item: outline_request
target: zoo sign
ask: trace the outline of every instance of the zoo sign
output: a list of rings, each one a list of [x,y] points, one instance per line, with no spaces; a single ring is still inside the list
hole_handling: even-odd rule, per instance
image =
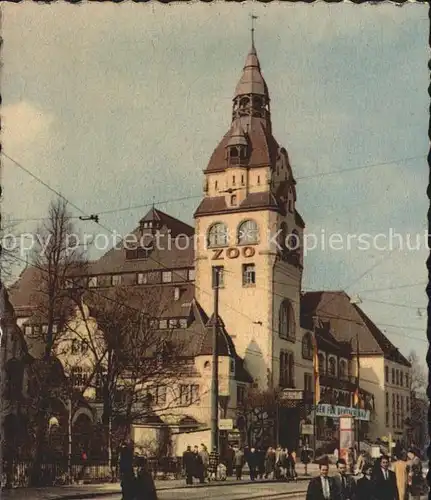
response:
[[[226,249],[222,248],[213,250],[213,255],[211,260],[224,260],[225,256],[229,259],[236,259],[241,255],[245,258],[252,258],[255,254],[255,249],[250,246],[245,246],[240,249],[236,247],[230,247]]]

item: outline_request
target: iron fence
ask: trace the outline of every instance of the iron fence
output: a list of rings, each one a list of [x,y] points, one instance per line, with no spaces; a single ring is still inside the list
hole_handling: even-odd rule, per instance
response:
[[[93,462],[89,461],[78,463],[72,463],[71,470],[71,479],[70,481],[67,460],[61,459],[54,463],[42,463],[38,469],[37,486],[58,486],[72,483],[79,483],[92,484],[108,482],[115,482],[119,481],[119,475],[117,465],[115,461],[112,470],[106,461],[102,462]],[[3,462],[3,467],[1,481],[1,488],[15,488],[32,486],[33,462],[29,461]],[[176,479],[182,477],[182,460],[178,457],[170,457],[154,458],[148,457],[148,468],[155,479]]]

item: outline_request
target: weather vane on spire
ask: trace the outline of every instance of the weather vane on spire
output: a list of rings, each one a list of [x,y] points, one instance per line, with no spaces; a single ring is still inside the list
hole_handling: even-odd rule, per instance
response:
[[[253,14],[252,14],[250,15],[251,19],[251,30],[252,46],[254,49],[254,37],[255,25],[254,21],[259,18],[257,16]]]

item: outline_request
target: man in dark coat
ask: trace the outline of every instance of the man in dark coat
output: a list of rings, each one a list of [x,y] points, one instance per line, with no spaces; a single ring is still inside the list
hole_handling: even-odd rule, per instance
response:
[[[183,469],[186,476],[186,484],[189,485],[193,484],[194,465],[195,459],[192,451],[190,446],[188,446],[186,450],[183,454]]]
[[[373,487],[374,497],[378,500],[398,500],[399,495],[397,486],[395,473],[389,469],[389,456],[383,455],[380,460],[380,466],[374,470],[373,479]]]
[[[258,455],[255,449],[256,448],[251,448],[246,458],[247,463],[249,467],[250,478],[253,482],[255,480],[257,476],[258,460]]]
[[[309,483],[306,496],[306,500],[339,500],[339,493],[333,478],[328,476],[329,470],[329,461],[326,461],[319,464],[320,475],[311,479]]]
[[[338,474],[335,476],[334,480],[339,493],[339,500],[355,500],[356,496],[356,483],[352,476],[347,474],[347,465],[345,459],[339,459],[337,463]]]
[[[119,458],[119,470],[123,500],[132,500],[134,495],[134,487],[135,477],[133,467],[134,454],[134,450],[133,443],[129,440],[122,444],[120,451]]]
[[[153,478],[148,470],[148,464],[147,460],[143,457],[139,457],[137,460],[138,471],[137,476],[135,481],[134,494],[134,500],[158,500],[155,486]]]

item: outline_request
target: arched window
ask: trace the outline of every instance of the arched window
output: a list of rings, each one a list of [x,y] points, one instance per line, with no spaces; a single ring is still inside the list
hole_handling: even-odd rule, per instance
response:
[[[238,244],[254,244],[258,242],[259,238],[259,231],[257,223],[253,220],[247,220],[243,222],[238,226]]]
[[[229,153],[231,158],[234,158],[238,157],[238,151],[237,147],[230,147],[229,149]]]
[[[336,361],[334,357],[330,357],[328,360],[328,371],[329,375],[336,377]]]
[[[302,357],[305,359],[312,359],[313,357],[313,346],[312,337],[311,333],[307,333],[303,336],[302,343]]]
[[[345,360],[340,360],[339,367],[339,374],[340,378],[345,379],[347,376],[347,365]]]
[[[294,322],[294,314],[292,306],[289,300],[285,299],[281,304],[279,312],[279,336],[284,339],[295,339]]]
[[[209,229],[208,234],[208,247],[211,248],[226,246],[228,243],[228,233],[227,226],[222,223],[217,223],[212,225]]]
[[[325,358],[323,354],[319,352],[318,357],[319,369],[319,373],[323,373],[322,374],[326,373],[326,369]]]

